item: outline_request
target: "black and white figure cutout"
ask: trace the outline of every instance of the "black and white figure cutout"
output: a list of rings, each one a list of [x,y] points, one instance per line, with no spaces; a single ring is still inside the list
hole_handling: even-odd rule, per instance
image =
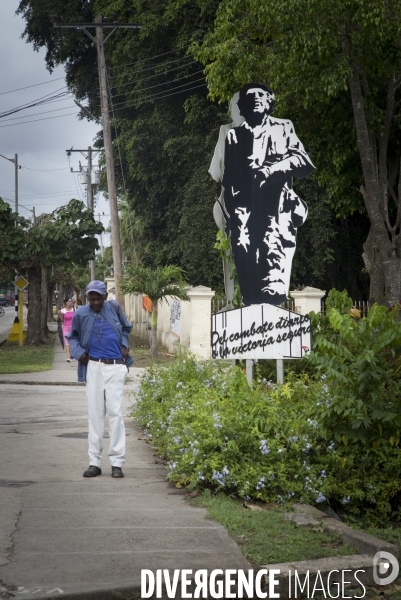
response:
[[[267,303],[277,305],[287,300],[293,255],[295,251],[297,229],[307,218],[307,204],[292,190],[292,177],[304,178],[311,174],[315,168],[295,132],[292,121],[271,117],[274,106],[274,93],[266,86],[252,83],[244,86],[239,93],[238,108],[245,122],[228,130],[225,139],[222,185],[224,189],[224,208],[227,234],[231,236],[231,243],[244,305]]]

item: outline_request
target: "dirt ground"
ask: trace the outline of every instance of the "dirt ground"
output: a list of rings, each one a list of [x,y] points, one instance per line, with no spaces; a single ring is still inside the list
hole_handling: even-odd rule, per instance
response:
[[[168,353],[166,349],[160,346],[158,348],[158,359],[154,362],[150,355],[149,343],[145,340],[131,333],[130,338],[130,353],[134,360],[134,367],[147,367],[154,363],[160,365],[166,365],[175,360],[175,356]]]

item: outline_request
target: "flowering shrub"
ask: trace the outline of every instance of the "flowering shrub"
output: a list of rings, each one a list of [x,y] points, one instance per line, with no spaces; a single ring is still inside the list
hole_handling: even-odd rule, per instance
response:
[[[168,460],[168,476],[170,480],[189,487],[211,487],[233,493],[243,498],[279,503],[294,501],[320,504],[329,502],[334,508],[341,507],[351,513],[366,512],[378,518],[388,515],[392,510],[390,501],[401,489],[401,481],[398,476],[401,470],[401,459],[398,447],[392,447],[387,456],[387,464],[380,464],[375,454],[363,455],[356,445],[345,445],[334,438],[327,440],[327,428],[322,435],[320,421],[332,399],[325,379],[314,381],[292,375],[284,385],[271,387],[261,382],[250,388],[242,369],[209,362],[200,363],[191,357],[184,360],[178,360],[166,368],[151,367],[144,376],[138,398],[132,409],[132,415],[148,433],[159,453]]]
[[[312,312],[312,321],[315,332],[313,350],[308,359],[326,378],[326,388],[328,392],[328,400],[322,412],[320,421],[321,435],[332,438],[345,445],[354,444],[364,453],[374,453],[383,463],[394,454],[393,449],[399,449],[401,426],[401,327],[399,306],[389,308],[374,304],[366,317],[361,319],[353,317],[352,301],[345,292],[338,292],[332,289],[327,298],[327,316],[316,315]]]

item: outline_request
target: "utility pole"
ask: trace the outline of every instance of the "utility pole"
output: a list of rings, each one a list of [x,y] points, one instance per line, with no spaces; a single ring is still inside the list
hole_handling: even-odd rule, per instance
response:
[[[15,211],[18,215],[18,170],[19,166],[18,165],[18,154],[15,154],[14,162],[15,168]]]
[[[120,289],[120,282],[122,271],[122,267],[121,263],[122,259],[121,250],[119,221],[115,177],[114,161],[112,151],[112,142],[110,117],[108,103],[106,65],[105,61],[103,32],[102,27],[96,27],[96,36],[98,56],[98,65],[102,118],[105,155],[107,178],[110,207],[111,229],[113,257],[115,291],[116,299],[123,308],[123,299]],[[95,23],[102,23],[102,16],[96,16]]]
[[[104,250],[103,246],[102,233],[100,235],[100,245],[102,259],[104,256]],[[98,219],[99,223],[101,222],[100,213],[98,213]]]
[[[88,163],[87,186],[87,196],[88,208],[93,211],[94,209],[93,193],[92,180],[92,149],[90,145],[88,148]],[[95,260],[91,260],[90,263],[91,281],[96,280],[95,265]]]
[[[72,149],[66,150],[67,156],[70,156],[72,152],[77,152],[81,153],[85,157],[88,162],[86,177],[87,195],[87,205],[88,209],[94,211],[94,199],[92,183],[92,171],[93,165],[92,161],[93,155],[93,151],[91,146],[88,146],[88,150],[78,149]],[[96,276],[95,271],[95,259],[89,262],[91,281],[95,280]],[[70,172],[77,173],[82,173],[82,169],[79,171],[74,171],[72,167]],[[99,152],[95,151],[95,155]],[[87,157],[85,154],[87,151]]]
[[[142,25],[130,24],[104,23],[101,14],[95,17],[95,23],[60,23],[57,17],[55,17],[54,28],[70,28],[83,30],[86,34],[96,45],[97,49],[102,121],[106,168],[109,200],[110,204],[111,228],[115,285],[115,296],[121,307],[124,309],[124,302],[120,287],[120,282],[122,271],[122,263],[120,240],[120,234],[117,199],[113,153],[112,148],[111,126],[108,103],[106,65],[104,49],[104,45],[108,38],[113,34],[116,29],[126,28],[133,29],[140,29]],[[113,29],[104,40],[103,33],[103,29]],[[91,28],[96,28],[96,38],[87,30]]]

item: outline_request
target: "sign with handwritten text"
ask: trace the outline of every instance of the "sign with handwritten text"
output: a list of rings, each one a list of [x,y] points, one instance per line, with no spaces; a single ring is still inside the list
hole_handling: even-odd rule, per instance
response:
[[[311,349],[311,323],[308,315],[301,315],[283,308],[267,304],[257,304],[215,314],[212,317],[212,358],[232,360],[237,359],[268,359],[301,358]]]

